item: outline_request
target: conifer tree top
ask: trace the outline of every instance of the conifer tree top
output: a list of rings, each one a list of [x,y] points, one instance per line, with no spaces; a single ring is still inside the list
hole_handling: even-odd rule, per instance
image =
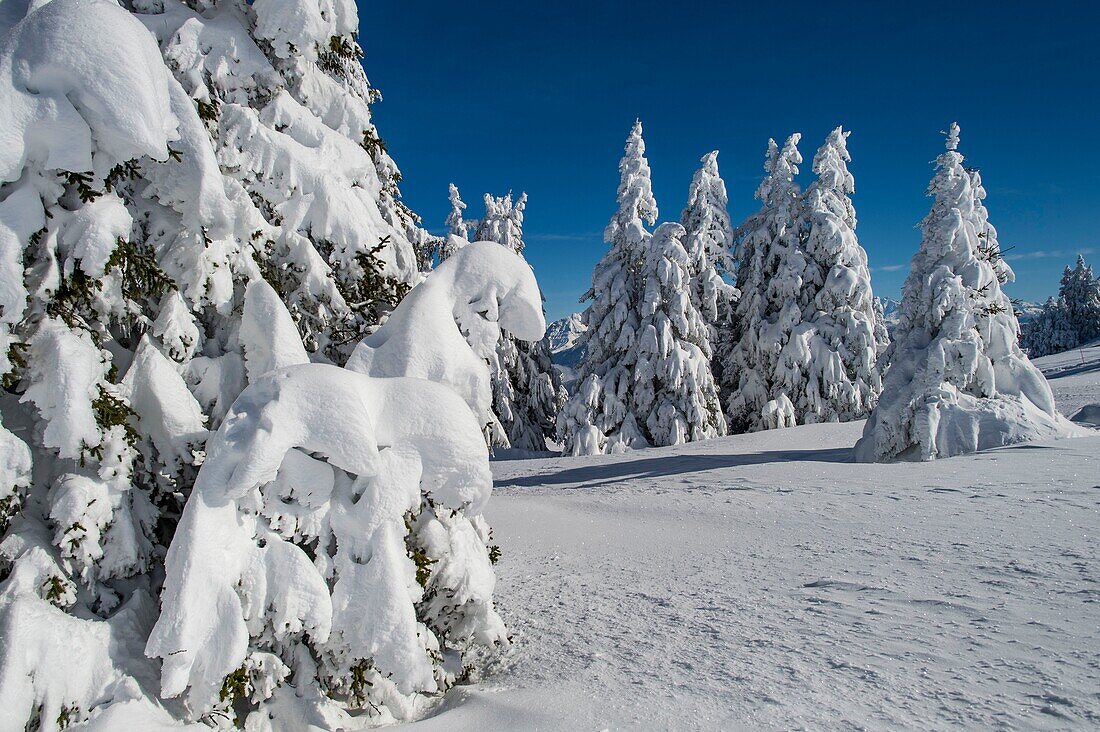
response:
[[[769,139],[764,168],[767,173],[757,189],[756,197],[767,206],[779,205],[788,198],[792,190],[797,192],[798,186],[794,180],[799,171],[798,167],[803,161],[797,146],[801,138],[801,133],[793,133],[786,141],[781,150],[774,139]]]
[[[946,143],[946,149],[953,152],[957,151],[959,142],[960,132],[960,128],[957,122],[953,122],[947,134]]]
[[[658,214],[658,207],[652,192],[652,186],[648,162],[645,156],[645,145],[642,135],[642,126],[639,119],[634,125],[627,139],[623,155],[619,167],[621,177],[617,195],[618,209],[605,231],[605,242],[612,243],[622,231],[636,222],[640,227],[642,220],[652,226],[656,221]]]
[[[814,158],[812,170],[818,178],[812,186],[828,188],[849,195],[854,193],[854,178],[848,170],[847,165],[851,160],[846,144],[850,131],[846,131],[841,127],[837,127],[828,136],[825,142],[817,152]]]

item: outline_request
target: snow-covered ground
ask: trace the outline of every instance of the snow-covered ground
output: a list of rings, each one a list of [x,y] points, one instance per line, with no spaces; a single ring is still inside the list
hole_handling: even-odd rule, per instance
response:
[[[1061,353],[1034,359],[1033,363],[1041,369],[1051,385],[1054,392],[1059,410],[1067,416],[1072,416],[1087,404],[1100,404],[1100,341],[1085,347]]]
[[[487,513],[502,551],[496,596],[516,644],[497,672],[477,685],[454,690],[436,715],[413,726],[418,729],[829,728],[1060,728],[1100,726],[1100,435],[1010,448],[927,463],[868,465],[848,462],[863,423],[793,428],[614,456],[495,461],[496,488]],[[1100,398],[1100,368],[1074,374],[1067,361],[1063,376],[1051,380],[1064,412]],[[1039,365],[1052,372],[1058,365],[1046,358]]]

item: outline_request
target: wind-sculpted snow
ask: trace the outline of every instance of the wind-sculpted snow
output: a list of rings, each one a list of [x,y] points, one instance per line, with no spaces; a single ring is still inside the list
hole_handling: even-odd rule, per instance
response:
[[[493,574],[482,538],[475,532],[464,538],[455,516],[474,528],[491,489],[486,447],[476,420],[464,402],[446,386],[408,378],[376,379],[332,366],[310,364],[278,370],[253,382],[238,398],[212,441],[168,555],[162,614],[150,638],[146,653],[163,659],[162,692],[168,698],[187,692],[192,713],[202,714],[216,705],[225,678],[241,667],[253,674],[253,702],[264,702],[283,679],[307,698],[316,673],[330,688],[365,694],[347,683],[357,667],[376,688],[372,691],[398,719],[413,713],[415,692],[433,692],[453,679],[439,665],[441,639],[419,619],[414,603],[429,599],[406,547],[410,516],[423,519],[422,499],[443,518],[430,520],[438,540],[424,550],[451,576],[432,578],[452,589],[446,602],[465,609],[466,622],[447,642],[461,642],[461,634],[487,645],[505,642],[503,627],[492,606]],[[317,660],[311,671],[296,660],[307,647]],[[293,699],[293,687],[282,698]]]
[[[495,242],[475,242],[460,248],[437,268],[401,302],[381,328],[360,343],[348,360],[346,368],[375,377],[410,376],[449,385],[463,398],[485,426],[496,422],[492,412],[490,374],[486,361],[493,357],[502,330],[521,340],[538,341],[546,329],[538,286],[530,268],[517,254]]]
[[[131,14],[108,0],[54,0],[35,9],[0,40],[0,181],[15,181],[29,158],[48,168],[104,174],[118,161],[147,155],[159,160],[168,157],[167,143],[176,137],[176,121],[169,109],[168,75],[154,39]]]

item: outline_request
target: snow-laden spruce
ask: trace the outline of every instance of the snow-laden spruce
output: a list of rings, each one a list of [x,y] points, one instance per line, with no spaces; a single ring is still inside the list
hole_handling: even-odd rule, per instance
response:
[[[440,261],[446,260],[456,250],[462,246],[468,241],[469,231],[476,222],[466,221],[463,213],[467,206],[462,200],[459,190],[454,183],[449,183],[449,202],[451,206],[451,210],[445,221],[445,225],[448,231],[448,237],[440,244],[439,255]]]
[[[877,401],[882,385],[876,357],[887,347],[880,311],[876,311],[866,253],[856,237],[856,215],[850,197],[854,190],[854,180],[846,165],[851,160],[846,145],[849,133],[838,127],[832,131],[812,161],[816,179],[805,191],[800,236],[805,262],[798,302],[802,310],[800,323],[793,327],[779,357],[775,381],[793,402],[795,423],[804,424],[865,418]]]
[[[947,135],[946,151],[937,158],[935,174],[927,191],[934,199],[930,212],[921,223],[922,240],[905,283],[891,366],[887,373],[882,394],[855,449],[857,459],[865,462],[896,459],[935,459],[1025,441],[1076,434],[1076,428],[1057,412],[1049,384],[1017,346],[1018,325],[1009,299],[1000,288],[1015,277],[1001,255],[995,229],[989,222],[980,175],[965,168],[958,149],[959,127],[954,123]]]
[[[1029,357],[1039,357],[1064,352],[1077,347],[1080,343],[1076,329],[1071,324],[1065,299],[1050,297],[1043,305],[1038,315],[1022,328],[1021,346],[1027,353]]]
[[[514,201],[510,192],[504,196],[495,196],[488,193],[484,194],[485,216],[477,222],[474,241],[495,241],[522,256],[525,246],[523,235],[523,223],[527,200],[526,192]]]
[[[1048,299],[1039,315],[1024,328],[1023,345],[1031,356],[1041,356],[1066,351],[1091,342],[1100,336],[1100,281],[1094,276],[1092,268],[1086,264],[1083,256],[1079,254],[1074,269],[1066,267],[1062,276],[1058,299]]]
[[[633,368],[634,385],[632,410],[651,445],[664,446],[721,436],[726,433],[726,426],[710,366],[709,324],[692,299],[699,263],[684,246],[687,233],[679,223],[664,223],[656,229],[641,261],[641,275],[645,283],[641,304],[636,363]]]
[[[800,299],[808,262],[799,240],[802,203],[799,187],[795,180],[802,158],[797,148],[801,136],[795,132],[781,148],[770,139],[765,164],[766,175],[755,193],[762,203],[762,209],[750,217],[736,232],[737,287],[740,293],[720,368],[722,378],[721,389],[727,399],[726,412],[730,431],[735,433],[796,425],[795,400],[800,398],[781,377],[780,351],[790,342],[792,332],[803,321]]]
[[[738,296],[738,291],[723,279],[723,275],[732,275],[734,267],[730,251],[733,241],[732,227],[728,211],[728,199],[725,184],[720,175],[717,161],[718,151],[712,151],[701,158],[701,166],[694,175],[690,186],[687,204],[681,215],[681,223],[685,231],[683,245],[689,256],[693,273],[688,289],[694,306],[710,326],[712,341],[718,324],[728,320],[730,311]]]
[[[131,701],[160,716],[155,702],[146,702],[125,658],[135,650],[131,637],[145,634],[155,605],[149,571],[158,561],[160,535],[170,529],[178,503],[177,482],[185,479],[205,435],[204,420],[174,363],[150,353],[141,333],[156,326],[150,317],[176,290],[144,239],[155,213],[179,217],[156,203],[157,178],[172,175],[177,190],[189,189],[193,207],[219,200],[216,191],[195,185],[198,160],[187,167],[172,157],[188,127],[173,108],[174,88],[156,44],[141,23],[114,2],[59,0],[36,7],[0,40],[0,115],[5,132],[0,148],[0,365],[7,394],[0,404],[3,469],[0,556],[6,569],[0,592],[0,635],[9,646],[0,656],[0,728],[53,728],[82,720],[97,706]],[[202,222],[215,237],[227,231],[225,212],[212,205],[202,211]],[[115,358],[130,368],[124,381]],[[193,330],[180,326],[174,333],[191,337]],[[143,432],[134,429],[140,406]]]
[[[203,443],[247,383],[285,353],[251,349],[265,329],[304,334],[310,349],[339,360],[420,276],[418,250],[427,240],[398,198],[397,173],[372,124],[368,102],[375,98],[358,63],[357,14],[353,3],[306,0],[185,4],[176,0],[138,0],[123,7],[106,0],[55,0],[49,3],[4,3],[5,34],[0,45],[0,356],[6,397],[0,403],[4,431],[25,446],[34,467],[3,488],[0,553],[9,572],[0,588],[1,637],[20,639],[20,654],[0,653],[0,726],[50,728],[127,708],[139,729],[167,719],[135,680],[156,674],[138,646],[154,620],[162,559],[203,455]],[[258,323],[279,299],[291,308],[278,322]],[[272,286],[254,298],[245,295],[261,277]]]
[[[576,391],[558,417],[558,432],[565,454],[576,455],[615,452],[648,443],[632,409],[634,382],[632,370],[637,358],[640,299],[643,293],[639,269],[650,235],[644,224],[654,224],[659,213],[653,194],[641,123],[637,121],[629,134],[619,168],[618,208],[605,230],[604,239],[609,248],[594,269],[591,288],[582,299],[592,301],[586,312],[585,357],[579,366]]]
[[[503,331],[525,341],[539,341],[546,332],[540,293],[531,268],[517,253],[494,242],[466,243],[411,291],[380,328],[361,342],[347,362],[347,368],[374,377],[415,377],[448,385],[465,400],[488,435],[501,429],[492,409],[492,383],[490,367]]]
[[[497,447],[510,447],[530,451],[546,451],[548,439],[555,438],[557,416],[568,395],[561,383],[561,376],[554,368],[547,339],[528,341],[503,332],[490,363],[494,414],[501,428],[492,434],[492,444]],[[522,227],[527,198],[525,192],[514,203],[510,193],[502,197],[485,194],[485,215],[477,225],[476,238],[483,241],[494,241],[523,257],[525,246]]]
[[[707,323],[712,375],[716,383],[721,383],[721,366],[728,350],[735,306],[740,292],[725,280],[725,276],[733,277],[734,264],[731,254],[733,239],[732,226],[728,211],[728,198],[724,182],[719,173],[717,159],[718,152],[714,151],[701,158],[701,166],[694,175],[690,186],[687,204],[681,215],[681,223],[687,232],[684,243],[695,272],[689,289],[694,304]]]
[[[179,156],[191,167],[205,157],[209,177],[220,176],[233,226],[226,236],[192,232],[186,221],[158,220],[155,234],[173,255],[168,273],[179,280],[191,300],[210,288],[213,306],[231,308],[233,257],[246,253],[287,304],[309,350],[319,351],[339,363],[427,267],[433,241],[400,199],[400,175],[373,122],[369,105],[380,96],[368,83],[359,60],[362,54],[356,39],[358,16],[353,4],[328,0],[260,1],[248,7],[236,2],[206,3],[199,13],[178,0],[137,0],[138,17],[158,39],[166,63],[174,78],[175,112],[190,120]],[[165,194],[186,203],[193,197],[185,189]],[[217,289],[205,284],[210,277],[216,277]]]
[[[1088,343],[1100,337],[1100,280],[1094,274],[1092,267],[1086,264],[1083,255],[1078,255],[1074,268],[1065,267],[1060,285],[1060,297],[1065,301],[1069,325],[1077,335],[1078,344]]]

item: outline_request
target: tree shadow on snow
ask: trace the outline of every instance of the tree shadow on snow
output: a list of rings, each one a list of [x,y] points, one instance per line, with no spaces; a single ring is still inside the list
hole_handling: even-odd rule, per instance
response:
[[[559,471],[506,479],[496,482],[495,487],[534,487],[552,485],[568,485],[570,489],[599,487],[627,480],[680,476],[720,469],[776,463],[814,462],[837,463],[852,463],[852,447],[810,450],[781,450],[729,455],[680,455],[632,460],[627,459],[608,463],[583,465]],[[709,487],[722,487],[718,484]]]

